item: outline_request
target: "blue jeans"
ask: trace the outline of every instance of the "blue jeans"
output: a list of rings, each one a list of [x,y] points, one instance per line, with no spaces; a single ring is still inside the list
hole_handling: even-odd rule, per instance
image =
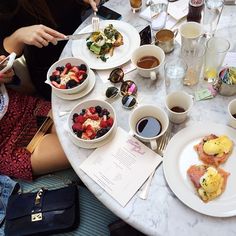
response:
[[[14,189],[18,183],[14,181],[10,178],[8,176],[0,175],[0,227],[3,222],[5,217],[7,204],[8,200]],[[1,227],[0,229],[0,236],[3,235],[4,235]]]

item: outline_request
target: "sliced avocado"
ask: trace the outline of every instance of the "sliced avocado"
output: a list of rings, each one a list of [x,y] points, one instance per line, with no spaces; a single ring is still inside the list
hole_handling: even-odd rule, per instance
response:
[[[90,50],[96,54],[99,55],[101,50],[101,47],[98,46],[94,44],[93,43],[90,47]]]

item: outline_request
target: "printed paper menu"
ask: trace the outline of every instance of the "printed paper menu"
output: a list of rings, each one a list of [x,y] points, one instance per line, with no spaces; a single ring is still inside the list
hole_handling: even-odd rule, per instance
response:
[[[155,168],[162,162],[162,158],[158,154],[154,152],[139,141],[120,128],[118,128],[115,137],[108,143],[101,147],[96,149],[80,166],[81,169],[108,193],[122,206],[124,207],[142,185]]]

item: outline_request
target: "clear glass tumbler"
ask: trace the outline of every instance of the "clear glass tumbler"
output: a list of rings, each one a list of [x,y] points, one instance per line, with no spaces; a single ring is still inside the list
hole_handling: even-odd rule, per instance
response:
[[[168,4],[169,3],[168,0],[151,0],[150,8],[151,26],[154,31],[157,31],[163,28],[165,28],[167,18],[167,14]]]
[[[222,12],[224,4],[224,0],[205,0],[205,4],[203,21],[203,25],[205,34],[207,38],[214,36]]]
[[[187,65],[184,60],[183,60],[180,58],[176,58],[166,62],[164,66],[165,82],[166,94],[168,94],[175,91],[182,90],[182,86],[183,82],[182,81],[184,80],[187,70]]]
[[[216,78],[217,80],[218,74],[218,73],[226,55],[230,47],[230,44],[228,40],[223,38],[217,37],[212,37],[207,41],[206,46],[205,62],[204,71],[204,79],[209,82],[214,82]]]
[[[182,49],[181,51],[181,55],[183,59],[184,59],[188,66],[188,67],[185,78],[183,80],[183,84],[188,86],[192,86],[197,84],[198,83],[201,76],[202,76],[202,72],[204,61],[204,57],[206,49],[204,45],[199,43],[195,45],[193,50],[186,50]]]

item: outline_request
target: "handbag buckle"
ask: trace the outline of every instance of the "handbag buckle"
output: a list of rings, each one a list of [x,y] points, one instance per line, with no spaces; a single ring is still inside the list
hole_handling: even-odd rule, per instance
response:
[[[34,213],[36,214],[32,214],[31,217],[31,222],[41,221],[42,219],[42,213]]]

